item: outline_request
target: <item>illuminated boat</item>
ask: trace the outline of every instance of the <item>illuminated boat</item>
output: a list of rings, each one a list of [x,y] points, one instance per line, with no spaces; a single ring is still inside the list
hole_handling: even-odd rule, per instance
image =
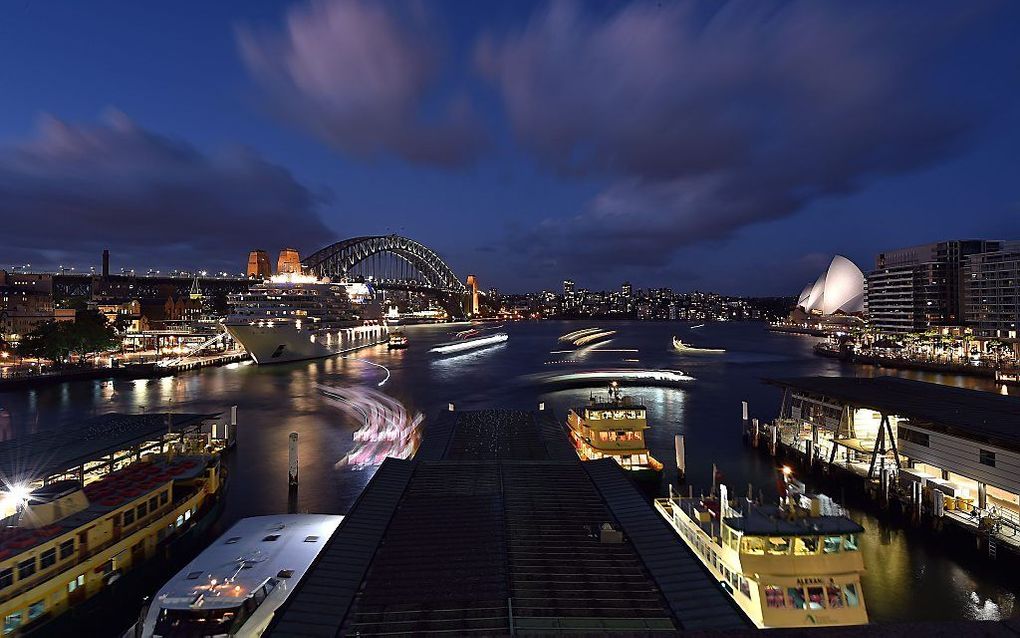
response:
[[[393,332],[389,336],[387,342],[387,349],[406,349],[408,346],[408,339],[403,333]]]
[[[614,459],[637,481],[658,484],[664,466],[650,454],[645,441],[645,431],[649,429],[646,418],[647,412],[645,407],[634,403],[631,398],[620,394],[618,385],[614,382],[610,386],[608,397],[592,396],[588,405],[569,410],[567,420],[570,438],[581,460]]]
[[[272,620],[275,612],[285,601],[338,527],[344,517],[336,515],[304,515],[251,516],[240,520],[162,587],[145,613],[140,630],[133,634],[147,638],[159,636],[261,636]]]
[[[701,348],[692,346],[684,342],[675,336],[672,339],[673,347],[677,350],[681,352],[697,354],[698,353],[706,353],[710,354],[721,353],[725,353],[724,349]]]
[[[866,624],[868,620],[860,579],[864,564],[859,545],[863,528],[847,516],[843,510],[825,495],[805,493],[803,483],[791,479],[784,468],[784,496],[777,505],[757,504],[745,498],[729,500],[725,484],[719,487],[719,497],[679,497],[671,493],[670,497],[656,500],[656,508],[736,603],[759,628],[827,626]]]
[[[489,346],[508,341],[508,333],[499,332],[492,334],[481,334],[438,344],[430,349],[430,352],[444,354],[465,351]]]

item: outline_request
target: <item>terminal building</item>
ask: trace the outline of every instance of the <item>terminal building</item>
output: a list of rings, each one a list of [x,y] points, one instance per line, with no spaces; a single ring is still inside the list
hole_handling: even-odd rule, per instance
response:
[[[813,465],[825,465],[878,483],[930,515],[949,521],[976,534],[987,535],[995,543],[1020,552],[1020,398],[893,377],[861,378],[809,377],[768,381],[784,390],[780,417],[766,428],[766,439],[776,436],[779,444],[796,452]]]
[[[580,462],[555,419],[545,411],[485,411],[449,412],[431,426],[413,460],[386,459],[310,569],[277,615],[267,633],[272,636],[401,635],[544,635],[570,633],[577,635],[673,633],[683,630],[728,631],[751,627],[748,620],[612,460]]]

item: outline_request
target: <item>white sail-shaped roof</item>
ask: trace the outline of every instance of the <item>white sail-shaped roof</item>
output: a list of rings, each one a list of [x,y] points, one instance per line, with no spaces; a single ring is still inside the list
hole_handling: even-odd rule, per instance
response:
[[[824,315],[830,315],[840,311],[847,313],[859,312],[863,310],[864,276],[860,269],[848,259],[840,255],[835,255],[825,275],[825,286],[821,306],[821,310]]]
[[[813,312],[829,315],[839,312],[853,314],[863,311],[864,289],[864,276],[860,269],[850,260],[840,255],[836,255],[828,267],[813,284],[808,285],[801,293],[798,299],[798,305],[806,312]]]

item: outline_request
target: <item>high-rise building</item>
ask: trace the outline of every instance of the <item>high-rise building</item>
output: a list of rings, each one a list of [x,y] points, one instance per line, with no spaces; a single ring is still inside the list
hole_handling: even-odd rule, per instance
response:
[[[564,297],[570,297],[574,295],[575,289],[575,281],[568,279],[563,281],[563,293]]]
[[[624,297],[629,298],[632,296],[632,287],[630,282],[624,282],[621,287],[621,292]]]
[[[272,274],[271,265],[266,251],[257,248],[249,253],[247,268],[247,277],[252,278],[269,279]]]
[[[950,240],[884,252],[876,256],[876,269],[867,274],[865,284],[865,312],[872,326],[882,331],[895,332],[908,332],[921,331],[938,326],[960,326],[965,322],[963,296],[961,284],[963,267],[968,256],[999,250],[1002,242],[991,240]]]
[[[1020,242],[1004,242],[1000,250],[970,255],[965,261],[963,282],[965,317],[975,336],[990,338],[1017,340],[1020,323]]]

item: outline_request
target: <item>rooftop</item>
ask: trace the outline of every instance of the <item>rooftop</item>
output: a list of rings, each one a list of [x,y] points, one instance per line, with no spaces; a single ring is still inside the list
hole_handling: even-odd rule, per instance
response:
[[[796,536],[811,536],[823,534],[854,534],[863,532],[864,528],[846,516],[803,516],[792,519],[776,505],[760,505],[743,512],[743,516],[727,517],[726,524],[746,535],[759,536],[773,535]]]
[[[177,432],[196,425],[217,414],[177,414],[159,413],[137,414],[109,413],[85,421],[77,426],[53,428],[0,443],[0,476],[28,481],[43,478],[63,472],[116,451],[125,449],[143,441],[157,438],[168,431]]]
[[[830,398],[857,408],[865,408],[905,418],[918,425],[979,442],[985,442],[1016,450],[1020,448],[1020,398],[894,377],[883,376],[874,378],[816,377],[768,379],[768,383]]]
[[[386,459],[275,620],[270,632],[275,636],[331,636],[341,634],[427,633],[505,635],[562,632],[647,634],[689,628],[726,629],[748,626],[742,615],[685,546],[612,460],[580,463],[566,439],[564,428],[551,413],[501,410],[446,413],[429,427],[415,460]],[[623,534],[622,542],[603,542],[599,529],[607,522]]]

